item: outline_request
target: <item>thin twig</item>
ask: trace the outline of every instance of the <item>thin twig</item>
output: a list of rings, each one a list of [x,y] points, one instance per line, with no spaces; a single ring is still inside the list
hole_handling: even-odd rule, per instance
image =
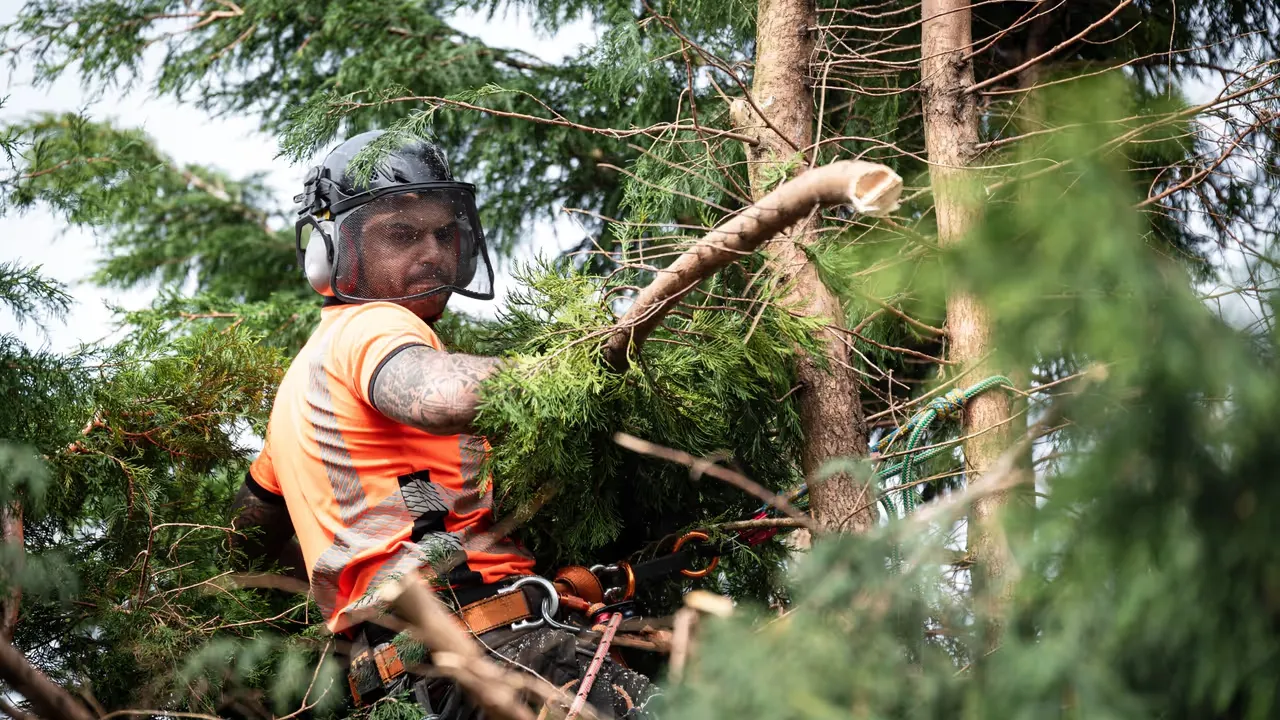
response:
[[[758,498],[786,515],[814,533],[821,532],[813,520],[799,511],[784,499],[753,480],[737,472],[681,451],[661,446],[625,433],[615,433],[614,441],[622,447],[637,453],[675,462],[690,467],[691,475],[695,478],[704,473],[740,489]]]

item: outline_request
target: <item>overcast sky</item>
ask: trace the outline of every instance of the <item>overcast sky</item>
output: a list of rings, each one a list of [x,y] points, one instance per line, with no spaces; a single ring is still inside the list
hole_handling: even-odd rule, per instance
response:
[[[180,163],[196,163],[213,166],[235,177],[265,171],[282,207],[289,207],[308,165],[276,158],[276,140],[257,131],[257,119],[249,116],[213,117],[195,107],[152,95],[149,79],[128,94],[93,97],[85,93],[75,78],[68,75],[49,88],[35,89],[21,67],[15,72],[0,66],[0,93],[9,97],[0,111],[0,123],[9,123],[36,112],[86,111],[93,118],[114,120],[118,125],[144,128],[162,150]],[[60,351],[110,334],[112,316],[107,303],[133,308],[145,306],[152,295],[152,290],[120,292],[102,290],[86,282],[101,254],[91,232],[66,227],[58,218],[38,208],[23,214],[0,217],[0,262],[12,260],[43,266],[43,273],[69,285],[76,302],[65,323],[50,323],[47,336],[32,327],[18,328],[9,314],[0,311],[0,333],[14,332],[30,344]],[[535,32],[526,18],[514,14],[488,21],[470,14],[455,19],[456,27],[493,45],[524,50],[548,60],[556,60],[595,40],[588,22],[578,23],[551,37]],[[576,241],[567,222],[557,234],[551,226],[539,228],[534,245],[549,251]],[[22,6],[22,0],[0,0],[0,25],[13,21]],[[153,70],[160,61],[162,48],[156,47],[146,65]],[[465,302],[454,304],[473,313],[481,309]],[[499,294],[508,285],[499,279]]]
[[[0,65],[0,92],[9,98],[0,111],[0,123],[10,122],[39,111],[61,112],[83,110],[95,118],[111,118],[119,125],[145,128],[162,150],[180,163],[196,163],[213,166],[235,177],[265,171],[282,207],[289,207],[307,166],[276,158],[276,140],[257,131],[257,119],[249,116],[214,117],[194,107],[151,95],[149,78],[127,95],[88,96],[71,75],[49,88],[35,89],[21,67],[15,73]],[[76,301],[65,323],[50,323],[47,336],[34,327],[17,328],[9,313],[0,312],[0,333],[15,332],[29,344],[62,350],[109,335],[112,317],[107,302],[134,309],[148,304],[153,292],[147,288],[124,293],[99,289],[85,282],[101,255],[91,231],[68,228],[50,214],[38,208],[24,214],[0,217],[0,261],[14,260],[43,266],[43,273],[69,285]],[[582,21],[552,37],[535,32],[526,17],[512,14],[489,21],[469,14],[454,18],[457,27],[494,45],[520,49],[554,61],[595,40],[590,23]],[[558,251],[561,246],[573,244],[582,236],[568,218],[554,226],[540,225],[524,254]],[[1246,324],[1256,315],[1255,304],[1228,297],[1228,313],[1237,323]],[[22,4],[21,0],[0,0],[0,25],[14,20]],[[452,306],[469,312],[486,314],[494,305],[457,297]],[[1218,89],[1208,84],[1190,83],[1186,89],[1195,99],[1212,97]],[[147,65],[154,70],[161,58],[162,47],[155,47]],[[498,275],[498,296],[511,288],[509,278]]]

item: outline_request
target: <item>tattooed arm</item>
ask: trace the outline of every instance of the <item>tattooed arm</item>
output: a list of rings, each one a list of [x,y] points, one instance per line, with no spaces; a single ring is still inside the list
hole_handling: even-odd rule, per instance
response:
[[[502,363],[500,359],[443,352],[424,346],[411,346],[391,357],[377,372],[373,379],[370,397],[375,408],[389,418],[436,435],[450,435],[469,431],[477,413],[480,383],[498,371]]]
[[[300,548],[294,537],[294,529],[287,509],[283,502],[267,502],[254,493],[246,481],[233,500],[231,544],[232,549],[242,555],[244,560],[251,564],[262,561],[278,565],[288,576],[307,581],[307,576]]]

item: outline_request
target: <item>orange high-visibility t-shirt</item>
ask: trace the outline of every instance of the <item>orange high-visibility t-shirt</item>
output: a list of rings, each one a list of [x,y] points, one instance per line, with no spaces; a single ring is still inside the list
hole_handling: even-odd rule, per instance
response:
[[[347,617],[355,608],[377,604],[374,590],[385,581],[447,559],[461,549],[466,558],[445,577],[454,587],[486,583],[533,572],[534,559],[514,543],[486,535],[494,519],[491,481],[480,469],[489,447],[482,438],[468,435],[436,436],[382,416],[372,403],[372,384],[379,367],[405,348],[424,345],[444,352],[443,345],[430,327],[407,309],[389,302],[324,307],[321,322],[284,376],[271,412],[264,448],[249,470],[248,484],[262,498],[286,503],[307,566],[313,593],[332,631],[338,632],[354,622]]]

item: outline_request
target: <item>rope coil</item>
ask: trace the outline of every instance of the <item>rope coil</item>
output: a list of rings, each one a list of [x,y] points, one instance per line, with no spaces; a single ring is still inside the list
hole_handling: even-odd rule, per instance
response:
[[[924,462],[954,448],[953,442],[923,451],[917,451],[927,431],[936,420],[960,419],[969,400],[998,387],[1013,389],[1013,384],[1006,376],[994,375],[966,389],[954,388],[943,395],[932,399],[926,406],[901,425],[887,433],[869,447],[873,453],[885,453],[905,432],[907,437],[902,460],[878,469],[875,475],[882,481],[897,475],[901,476],[899,485],[904,487],[902,493],[903,510],[909,513],[918,505],[918,495],[915,487],[917,467]],[[893,503],[886,494],[881,500],[891,515],[895,512]]]
[[[932,400],[928,406],[945,419],[955,419],[961,417],[965,406],[966,396],[964,391],[957,388],[950,391],[943,396]]]

